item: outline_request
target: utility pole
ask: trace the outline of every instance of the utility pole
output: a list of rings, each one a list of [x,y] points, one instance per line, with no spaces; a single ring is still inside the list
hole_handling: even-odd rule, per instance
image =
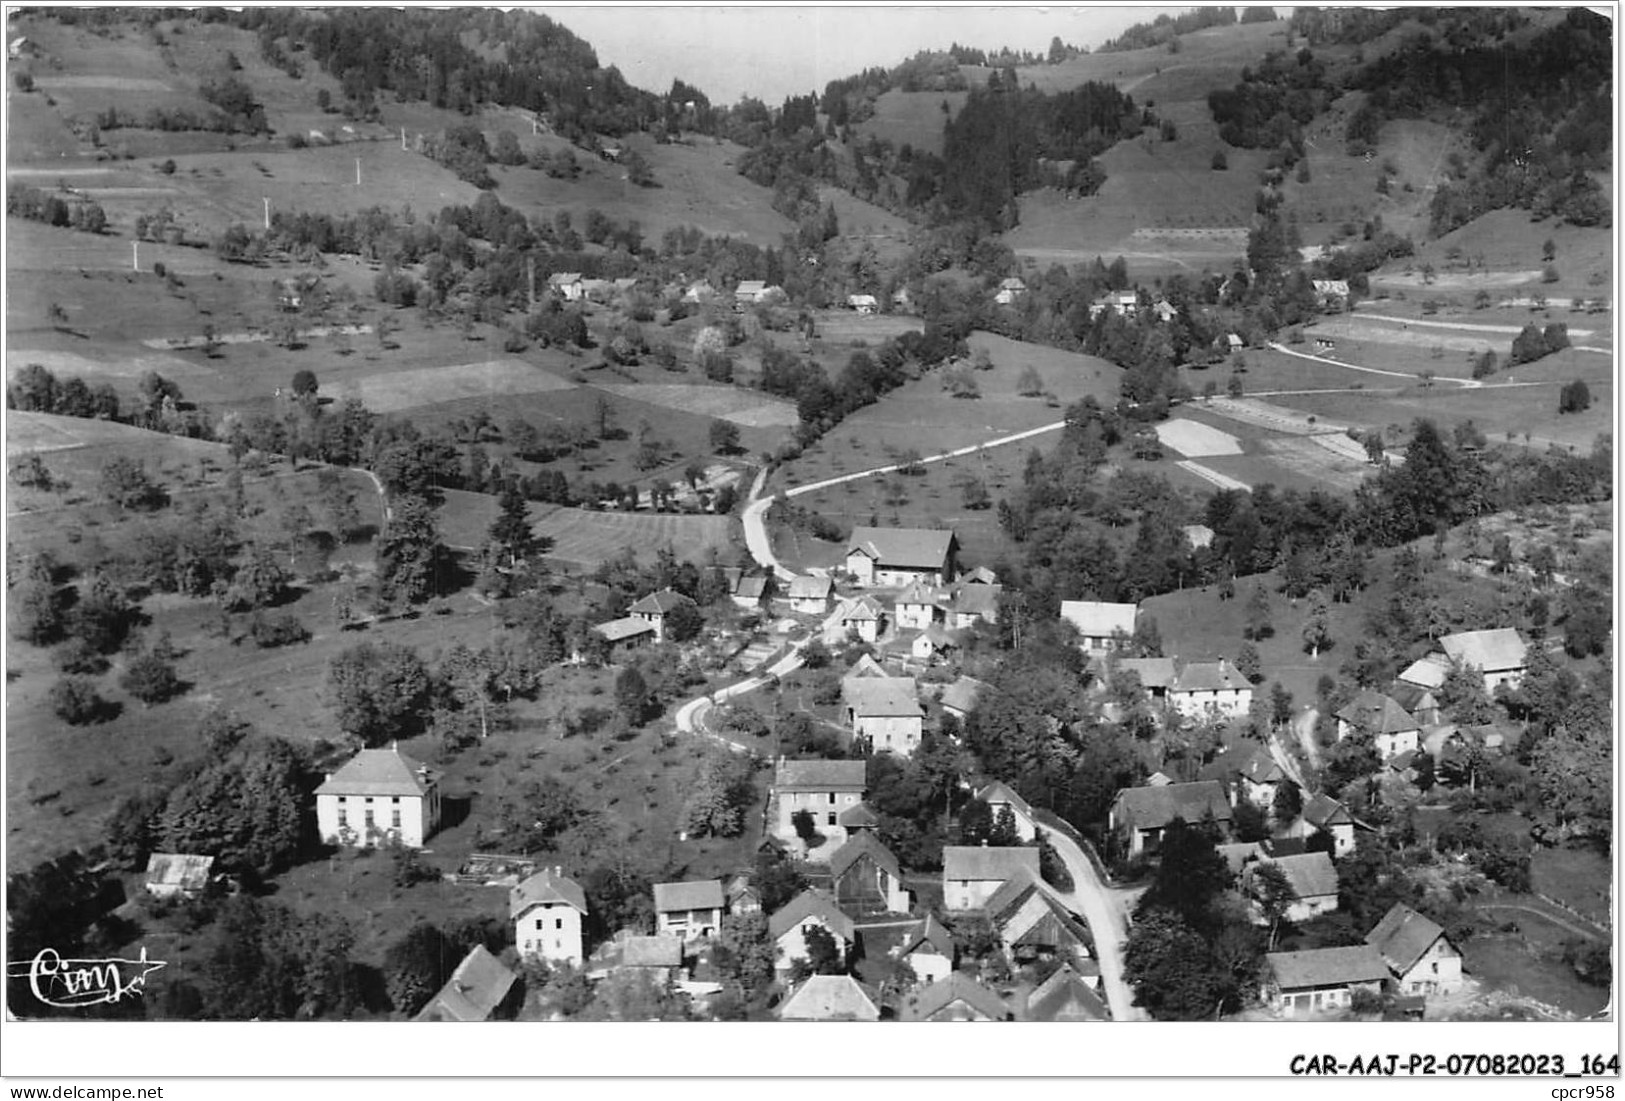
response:
[[[361,187],[361,162],[359,157],[355,159],[356,169],[356,186]]]
[[[402,125],[400,129],[401,147],[403,151],[407,151],[407,143],[405,129]]]
[[[269,201],[268,197],[263,197],[264,209],[264,228],[268,231],[271,227],[269,205]]]
[[[139,260],[138,256],[139,244],[138,240],[132,240],[132,270],[139,273]]]
[[[535,283],[534,256],[528,256],[526,261],[528,294],[528,313],[534,313],[536,296]]]

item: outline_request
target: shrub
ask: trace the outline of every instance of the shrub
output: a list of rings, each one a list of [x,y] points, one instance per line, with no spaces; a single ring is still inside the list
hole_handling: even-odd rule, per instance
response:
[[[156,653],[145,653],[133,659],[120,679],[120,685],[132,696],[148,705],[165,701],[181,691],[182,684],[171,661]]]
[[[1228,169],[1228,163],[1226,154],[1222,149],[1214,153],[1210,163],[1211,169],[1215,171],[1222,171]]]
[[[96,691],[93,685],[85,678],[74,676],[64,676],[50,688],[49,697],[53,712],[60,718],[71,725],[84,725],[101,721],[108,717],[109,705]]]
[[[1587,384],[1581,380],[1576,380],[1563,386],[1560,392],[1559,414],[1585,411],[1591,403],[1591,397]]]
[[[273,648],[310,641],[311,633],[295,615],[288,614],[272,619],[267,619],[257,612],[251,621],[247,637],[259,648]]]

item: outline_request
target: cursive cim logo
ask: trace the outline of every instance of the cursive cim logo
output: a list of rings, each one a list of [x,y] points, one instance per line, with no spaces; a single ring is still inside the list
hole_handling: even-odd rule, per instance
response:
[[[44,948],[28,963],[10,965],[11,977],[28,978],[33,996],[43,1004],[59,1008],[74,1008],[118,1002],[127,996],[141,996],[149,974],[166,966],[166,962],[149,960],[144,945],[137,959],[108,958],[104,959],[65,959],[54,949]]]

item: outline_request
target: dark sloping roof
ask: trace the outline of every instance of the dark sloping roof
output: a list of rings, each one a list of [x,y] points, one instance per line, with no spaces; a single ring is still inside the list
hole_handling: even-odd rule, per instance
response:
[[[596,625],[593,629],[611,643],[618,642],[641,635],[653,635],[656,631],[650,622],[636,617],[628,616]]]
[[[1263,858],[1265,854],[1264,847],[1258,842],[1235,842],[1215,845],[1215,849],[1226,861],[1232,874],[1238,874],[1251,861]]]
[[[1036,877],[1039,873],[1039,849],[1033,846],[945,846],[943,850],[943,875],[946,880],[1006,881],[1023,868]]]
[[[910,933],[903,943],[900,955],[907,956],[923,947],[952,960],[955,954],[952,934],[933,915],[928,913],[924,920]]]
[[[1251,683],[1225,659],[1212,662],[1189,663],[1180,669],[1169,689],[1176,692],[1223,691],[1250,689]]]
[[[950,604],[951,609],[957,613],[975,615],[985,618],[991,618],[996,615],[998,602],[1004,588],[998,584],[976,583],[960,585],[954,589]]]
[[[900,591],[894,600],[894,605],[919,605],[934,606],[947,600],[949,594],[924,581],[916,579]]]
[[[774,785],[775,790],[810,788],[836,790],[849,789],[862,791],[866,785],[866,761],[812,759],[808,760],[781,759],[777,764]]]
[[[848,602],[841,610],[841,622],[879,621],[884,615],[884,607],[873,597],[867,594]]]
[[[830,896],[809,887],[768,918],[770,934],[777,939],[809,917],[818,919],[832,932],[849,942],[855,937],[855,926],[851,919],[844,914]]]
[[[766,596],[769,578],[762,576],[742,577],[733,589],[732,595],[740,598],[756,600]]]
[[[1369,945],[1360,945],[1268,954],[1265,958],[1267,966],[1273,970],[1278,985],[1284,990],[1300,989],[1382,981],[1388,978],[1388,968],[1377,950]]]
[[[656,912],[721,908],[724,904],[722,881],[714,880],[659,883],[653,886],[654,905]]]
[[[831,874],[838,879],[863,857],[868,856],[880,867],[897,879],[901,879],[901,871],[896,856],[868,830],[857,832],[830,856],[829,866]]]
[[[646,595],[630,606],[627,612],[664,615],[685,604],[693,605],[694,601],[682,594],[669,588]]]
[[[1321,851],[1291,855],[1280,855],[1255,863],[1250,867],[1253,872],[1262,867],[1272,865],[1280,868],[1297,898],[1301,900],[1336,895],[1339,887],[1339,879],[1334,865],[1329,855]]]
[[[517,917],[533,905],[562,903],[572,907],[584,915],[588,912],[584,891],[578,883],[550,868],[546,868],[529,877],[510,890],[510,917]]]
[[[849,541],[847,554],[860,550],[872,557],[881,565],[923,569],[942,569],[945,565],[955,536],[951,530],[929,529],[856,527]]]
[[[416,1021],[444,1021],[467,1022],[486,1020],[506,998],[518,976],[482,945],[476,945],[456,968],[448,981],[416,1017]]]
[[[330,776],[316,791],[316,795],[419,796],[426,794],[431,784],[431,777],[421,763],[393,748],[363,750]]]
[[[1364,690],[1347,705],[1336,713],[1338,718],[1376,734],[1389,734],[1420,729],[1420,724],[1398,703],[1390,697],[1371,690]]]
[[[993,780],[976,793],[977,798],[992,806],[1003,804],[1009,804],[1015,812],[1024,815],[1030,820],[1033,814],[1031,806],[1012,787],[1000,780]]]
[[[1443,929],[1433,921],[1402,903],[1396,903],[1366,936],[1366,943],[1375,949],[1396,975],[1402,975],[1410,970],[1444,933]]]
[[[816,975],[810,977],[781,1004],[776,1012],[782,1020],[816,1021],[878,1021],[879,1012],[876,1002],[860,983],[848,975]]]
[[[806,599],[828,599],[833,588],[833,582],[828,576],[810,575],[799,575],[791,581],[787,591],[788,597],[793,600]]]
[[[1118,793],[1116,805],[1121,818],[1129,822],[1137,829],[1164,828],[1177,817],[1191,824],[1199,823],[1209,811],[1220,822],[1231,820],[1231,809],[1222,786],[1216,781],[1201,781],[1124,789]]]
[[[913,1020],[931,1020],[957,1002],[961,1002],[994,1021],[1006,1020],[1008,1009],[997,994],[960,972],[954,972],[946,979],[932,983],[919,993],[908,1009],[907,1018]]]
[[[1109,1012],[1097,994],[1070,965],[1064,964],[1029,994],[1026,1018],[1035,1021],[1103,1021],[1109,1019]]]
[[[1126,672],[1133,672],[1138,676],[1141,686],[1147,690],[1168,688],[1176,680],[1176,665],[1172,658],[1123,658],[1115,660],[1116,669]]]
[[[944,707],[968,713],[975,705],[981,693],[990,688],[985,682],[963,675],[945,688],[940,697],[940,703]]]
[[[848,829],[854,829],[868,827],[877,827],[879,823],[879,816],[872,806],[865,802],[861,802],[838,813],[837,824]]]
[[[1353,820],[1344,806],[1338,801],[1322,793],[1318,793],[1304,802],[1301,815],[1307,823],[1322,829],[1339,824],[1352,824]]]
[[[858,717],[911,717],[923,715],[923,709],[919,703],[917,682],[911,677],[887,677],[881,678],[861,677],[843,681],[843,693],[848,704]]]
[[[1006,880],[991,894],[983,905],[983,910],[996,925],[1010,912],[1018,907],[1030,894],[1039,889],[1039,877],[1024,866],[1014,870]]]

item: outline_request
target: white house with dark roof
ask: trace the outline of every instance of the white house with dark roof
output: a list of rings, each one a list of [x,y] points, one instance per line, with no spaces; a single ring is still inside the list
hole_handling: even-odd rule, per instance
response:
[[[1379,953],[1402,994],[1421,995],[1455,992],[1462,986],[1462,957],[1438,924],[1401,903],[1396,903],[1366,937],[1366,942]]]
[[[1125,647],[1133,634],[1137,610],[1137,604],[1075,600],[1061,601],[1060,611],[1061,617],[1075,626],[1080,634],[1080,646],[1087,653],[1093,655],[1109,653]]]
[[[657,934],[668,934],[690,939],[712,937],[718,932],[725,907],[723,884],[719,879],[686,881],[654,884],[653,892]]]
[[[1347,809],[1338,801],[1321,792],[1305,800],[1299,816],[1284,832],[1285,837],[1307,839],[1322,831],[1333,838],[1333,857],[1340,858],[1352,852],[1355,846],[1354,834],[1355,824]]]
[[[568,301],[579,301],[585,293],[581,272],[558,272],[552,274],[548,280],[548,285],[551,290]]]
[[[1492,693],[1503,683],[1510,689],[1517,689],[1527,666],[1527,646],[1515,628],[1502,628],[1455,633],[1441,637],[1437,642],[1445,655],[1454,665],[1474,667],[1483,675],[1485,691]]]
[[[1262,972],[1261,1001],[1277,1011],[1289,1015],[1342,1010],[1350,1004],[1354,992],[1362,989],[1378,994],[1389,975],[1389,970],[1377,950],[1368,945],[1326,948],[1294,952],[1279,952],[1266,955]]]
[[[807,810],[813,817],[815,826],[835,847],[846,841],[846,830],[838,822],[841,812],[861,804],[866,787],[866,762],[859,760],[791,760],[780,758],[776,764],[770,799],[776,811],[769,819],[770,832],[782,842],[793,845],[800,843],[792,820],[796,811]],[[817,851],[833,850],[827,844]]]
[[[928,662],[960,647],[960,638],[957,632],[948,631],[943,625],[934,623],[919,633],[910,643],[910,652],[912,657],[923,662]]]
[[[953,971],[957,958],[957,949],[951,933],[934,915],[929,914],[907,935],[896,950],[897,957],[908,964],[921,982],[932,982],[946,979]]]
[[[429,767],[402,753],[392,744],[390,748],[365,749],[328,777],[315,791],[318,833],[326,843],[367,847],[394,842],[408,848],[420,848],[438,826],[442,804],[437,776]]]
[[[945,625],[951,629],[960,630],[970,628],[979,622],[996,623],[998,616],[998,605],[1004,587],[996,583],[964,582],[954,585],[943,608]]]
[[[847,719],[855,736],[868,738],[873,752],[888,751],[901,756],[911,755],[918,746],[923,730],[924,709],[919,701],[917,681],[911,677],[861,677],[843,681],[842,690]]]
[[[591,630],[604,640],[609,657],[612,661],[630,651],[656,642],[657,631],[654,625],[645,618],[633,616],[628,616],[596,625]],[[585,655],[578,652],[572,656],[578,664],[585,659]]]
[[[688,597],[668,588],[660,591],[648,594],[630,606],[627,611],[627,617],[645,621],[653,627],[656,641],[664,641],[666,617],[682,605],[694,606],[695,602]]]
[[[905,630],[922,630],[939,621],[941,614],[940,604],[945,603],[945,597],[933,585],[917,580],[904,587],[894,600],[893,609],[895,621],[899,628]]]
[[[1338,909],[1339,878],[1331,858],[1327,853],[1318,851],[1261,859],[1248,864],[1242,876],[1243,892],[1256,898],[1258,893],[1255,878],[1260,869],[1271,866],[1278,868],[1285,876],[1294,896],[1284,915],[1289,922],[1300,923]]]
[[[1027,292],[1027,285],[1018,277],[1011,276],[1002,280],[994,296],[995,303],[1002,305],[1011,305]]]
[[[818,924],[831,934],[842,959],[846,958],[855,941],[856,925],[840,908],[829,894],[809,887],[768,918],[769,935],[775,941],[778,953],[775,967],[784,972],[792,968],[796,960],[807,958],[805,935],[810,926]]]
[[[905,586],[916,580],[933,585],[945,585],[954,575],[957,544],[954,532],[944,529],[925,529],[858,527],[852,533],[845,556],[845,568],[862,586]]]
[[[878,302],[875,296],[868,294],[849,294],[846,300],[848,307],[861,314],[875,314],[878,309]]]
[[[1039,848],[1031,846],[997,847],[983,846],[945,846],[943,850],[943,887],[944,905],[950,912],[981,909],[1004,883],[1024,869],[1036,877],[1040,875]]]
[[[1002,781],[996,780],[987,784],[976,792],[976,797],[989,805],[995,821],[1003,810],[1009,809],[1016,824],[1016,831],[1023,841],[1032,841],[1036,839],[1037,827],[1031,806],[1013,789]]]
[[[543,868],[510,890],[510,920],[514,923],[515,945],[520,956],[537,956],[551,962],[567,962],[579,967],[584,959],[582,925],[588,909],[584,891],[579,883],[563,874],[560,867]]]
[[[814,575],[799,575],[790,582],[786,594],[793,611],[800,613],[823,615],[830,611],[834,589],[833,582],[828,576]]]
[[[1179,667],[1173,681],[1167,688],[1167,700],[1170,706],[1184,716],[1193,717],[1208,713],[1231,718],[1245,716],[1251,707],[1253,690],[1251,682],[1223,658],[1213,662],[1192,662]]]
[[[1089,958],[1092,938],[1084,922],[1064,906],[1049,887],[1034,873],[1022,867],[1000,886],[983,906],[1004,951],[1013,966],[1054,959],[1075,960]]]
[[[839,623],[842,630],[856,635],[862,641],[874,643],[883,631],[885,616],[885,608],[877,599],[866,594],[847,602],[841,610]]]
[[[1171,783],[1155,786],[1128,788],[1119,791],[1110,811],[1110,829],[1122,835],[1128,855],[1132,857],[1144,852],[1155,852],[1160,845],[1163,832],[1177,818],[1195,826],[1211,813],[1222,834],[1228,835],[1232,812],[1222,785],[1218,781],[1206,780],[1187,783]]]
[[[1375,748],[1382,759],[1388,762],[1403,753],[1414,752],[1419,748],[1421,724],[1393,699],[1368,688],[1336,712],[1338,741],[1359,730],[1370,734]]]
[[[896,857],[875,835],[873,830],[863,829],[855,832],[831,857],[829,863],[833,891],[837,904],[850,914],[863,916],[884,913],[907,914],[910,907],[910,894],[903,886],[901,869]]]

